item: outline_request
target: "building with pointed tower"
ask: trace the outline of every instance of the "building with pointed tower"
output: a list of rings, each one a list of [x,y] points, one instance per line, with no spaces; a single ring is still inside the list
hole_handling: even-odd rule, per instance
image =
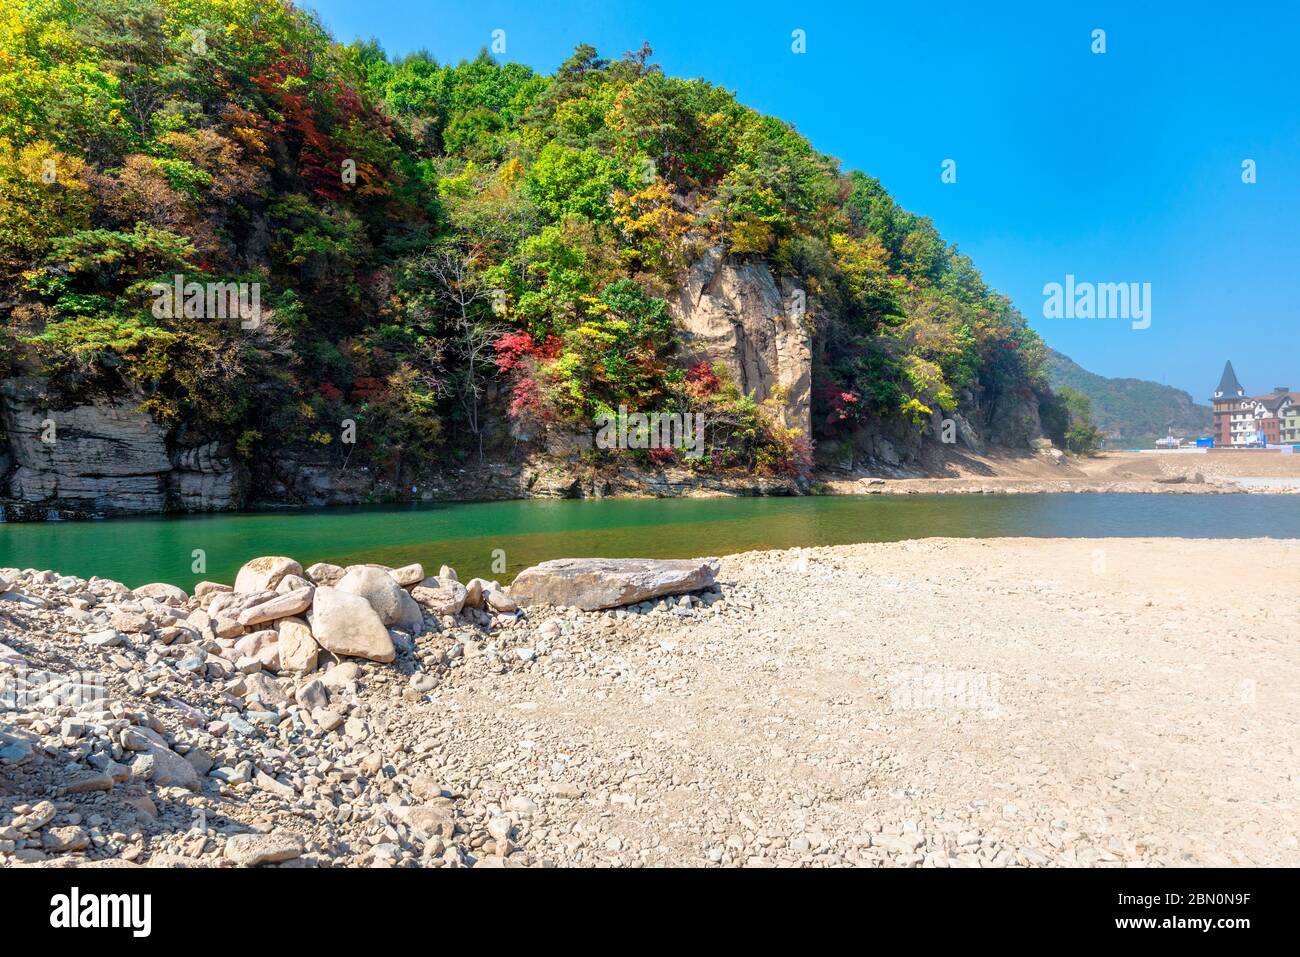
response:
[[[1236,430],[1242,421],[1246,409],[1247,397],[1235,374],[1230,359],[1225,365],[1220,382],[1212,397],[1213,411],[1213,435],[1216,447],[1228,447],[1234,444],[1246,444],[1235,442]]]
[[[1296,409],[1300,409],[1300,394],[1291,392],[1288,387],[1278,387],[1266,396],[1248,396],[1239,382],[1231,362],[1227,361],[1219,385],[1212,397],[1215,446],[1219,448],[1239,447],[1258,447],[1270,445],[1289,444],[1299,438],[1294,425],[1297,421]]]

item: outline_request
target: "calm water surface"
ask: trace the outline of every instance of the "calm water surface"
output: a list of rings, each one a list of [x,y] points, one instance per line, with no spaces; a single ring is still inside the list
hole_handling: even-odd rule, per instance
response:
[[[693,557],[757,549],[888,541],[939,536],[1300,538],[1300,497],[1233,495],[1040,494],[995,496],[969,495],[862,496],[685,500],[533,500],[468,504],[436,504],[38,524],[0,524],[0,566],[48,568],[82,577],[98,574],[134,586],[157,580],[188,587],[205,578],[229,583],[242,563],[257,555],[284,554],[308,564],[318,561],[399,565],[418,560],[434,572],[442,562],[454,566],[463,578],[475,574],[507,580],[524,567],[551,558],[589,556]],[[504,553],[505,573],[492,572],[495,549]],[[206,571],[192,571],[195,549],[206,557]]]

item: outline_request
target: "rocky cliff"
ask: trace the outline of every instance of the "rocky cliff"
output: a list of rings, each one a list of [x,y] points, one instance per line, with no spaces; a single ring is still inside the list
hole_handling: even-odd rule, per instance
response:
[[[727,255],[721,247],[714,246],[692,265],[669,307],[683,331],[684,348],[698,360],[723,363],[741,388],[763,402],[778,390],[784,392],[785,426],[801,429],[806,437],[811,435],[811,359],[810,334],[804,321],[802,299],[792,287],[778,284],[766,262]]]
[[[243,501],[244,484],[241,471],[217,441],[182,445],[177,436],[138,408],[138,399],[95,397],[76,404],[51,407],[44,380],[37,378],[12,378],[0,383],[0,421],[7,436],[7,468],[0,468],[0,497],[12,517],[40,517],[49,512],[98,515],[169,511],[214,511],[238,507]]]

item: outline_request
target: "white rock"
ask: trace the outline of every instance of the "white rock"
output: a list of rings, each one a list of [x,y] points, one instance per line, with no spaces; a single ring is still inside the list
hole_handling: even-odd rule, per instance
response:
[[[312,609],[308,617],[313,637],[320,646],[339,656],[361,657],[385,663],[393,661],[396,656],[396,651],[384,623],[365,598],[330,586],[319,586],[316,591]]]
[[[283,556],[264,556],[252,560],[243,565],[237,574],[234,586],[235,593],[252,593],[273,590],[286,575],[303,575],[303,569],[297,561]]]
[[[132,594],[137,597],[147,597],[166,604],[177,605],[185,603],[189,597],[184,590],[171,584],[158,582],[144,585],[134,589]]]
[[[296,834],[288,832],[274,832],[266,835],[258,834],[236,834],[227,839],[225,857],[241,866],[251,867],[263,864],[283,862],[301,857],[304,848],[302,838]]]
[[[344,576],[346,570],[340,566],[328,563],[316,563],[306,569],[306,577],[318,585],[333,585]]]
[[[411,590],[411,595],[418,603],[426,608],[435,616],[458,614],[464,606],[468,593],[465,586],[453,580],[441,580],[435,577],[430,577],[425,579]]]
[[[500,613],[512,613],[518,609],[518,605],[514,599],[504,591],[496,588],[492,588],[484,591],[484,601],[491,610]]]
[[[413,563],[391,570],[389,573],[400,586],[407,587],[417,584],[426,577],[421,563]]]
[[[405,594],[396,580],[385,570],[371,565],[355,565],[348,568],[345,574],[333,587],[341,591],[357,595],[365,599],[379,616],[384,625],[395,624],[402,616],[402,599]]]
[[[86,635],[83,641],[94,647],[105,648],[114,647],[122,644],[124,640],[122,633],[113,628],[109,628]]]
[[[401,616],[393,626],[414,635],[420,635],[424,630],[424,615],[422,607],[409,593],[403,590],[401,602]]]
[[[307,623],[299,618],[285,618],[278,623],[280,671],[306,673],[316,669],[320,647],[315,640]]]
[[[311,606],[315,589],[313,585],[279,594],[274,598],[254,605],[240,612],[238,616],[239,623],[246,627],[289,617],[303,613]]]

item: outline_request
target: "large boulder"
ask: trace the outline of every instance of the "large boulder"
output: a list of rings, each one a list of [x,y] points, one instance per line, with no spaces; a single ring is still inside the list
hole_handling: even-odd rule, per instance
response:
[[[587,611],[618,607],[653,598],[689,592],[713,586],[714,574],[711,564],[702,560],[672,560],[584,558],[547,561],[523,570],[510,587],[509,594],[520,605],[542,604],[560,606],[575,606]]]
[[[291,574],[285,576],[274,589],[277,594],[285,594],[305,588],[314,588],[315,583],[305,577]]]
[[[333,587],[364,598],[376,612],[385,625],[394,624],[402,618],[402,599],[405,594],[398,582],[390,575],[387,569],[371,565],[349,566],[344,576],[335,583]]]
[[[519,603],[504,590],[493,583],[492,587],[485,588],[483,592],[483,599],[488,609],[500,613],[512,613],[517,611]]]
[[[396,656],[394,644],[382,620],[365,598],[331,586],[319,586],[315,593],[313,605],[308,617],[313,637],[320,646],[338,656],[360,657],[384,663],[392,662]]]
[[[256,657],[262,650],[278,641],[278,633],[270,629],[263,629],[243,635],[234,644],[234,651],[241,656]]]
[[[243,565],[238,571],[233,589],[237,593],[248,593],[272,591],[287,574],[302,576],[303,570],[300,564],[293,559],[281,556],[263,556],[252,560]]]

